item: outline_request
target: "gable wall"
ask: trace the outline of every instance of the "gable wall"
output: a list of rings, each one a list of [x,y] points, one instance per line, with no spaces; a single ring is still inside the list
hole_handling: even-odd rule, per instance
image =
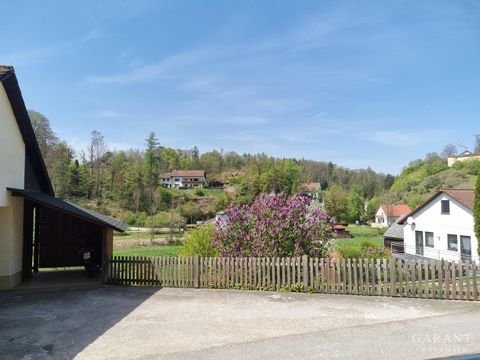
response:
[[[3,85],[0,82],[0,288],[10,288],[19,282],[21,277],[22,252],[23,214],[23,199],[12,197],[6,187],[24,188],[25,160],[25,146],[21,134],[19,130]]]
[[[474,220],[471,211],[453,199],[442,193],[434,199],[426,206],[413,215],[414,227],[405,223],[404,231],[405,253],[415,254],[415,231],[426,231],[434,233],[434,248],[424,247],[424,256],[430,258],[437,259],[460,260],[460,239],[458,239],[458,252],[448,250],[447,234],[452,234],[470,236],[471,238],[473,260],[478,260],[478,255],[477,251],[478,243],[474,233]],[[450,200],[450,214],[441,214],[441,200]]]
[[[7,96],[3,84],[0,83],[0,207],[9,205],[9,195],[6,187],[24,188],[25,168],[25,145]]]

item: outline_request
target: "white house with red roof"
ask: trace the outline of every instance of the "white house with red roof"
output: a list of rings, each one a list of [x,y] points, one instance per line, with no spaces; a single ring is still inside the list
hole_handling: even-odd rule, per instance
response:
[[[385,227],[389,227],[393,224],[400,218],[405,215],[412,211],[409,206],[405,204],[381,204],[375,215],[375,221],[370,225],[373,227],[379,227],[377,228]]]
[[[473,206],[474,202],[474,191],[462,189],[446,189],[438,192],[421,205],[400,220],[399,224],[404,226],[404,242],[405,254],[439,260],[443,259],[451,261],[478,261],[478,240],[475,235],[474,228]]]
[[[206,185],[206,175],[205,170],[175,170],[169,173],[165,173],[160,176],[161,180],[163,186],[170,188],[175,188],[179,189],[199,187],[202,188]]]

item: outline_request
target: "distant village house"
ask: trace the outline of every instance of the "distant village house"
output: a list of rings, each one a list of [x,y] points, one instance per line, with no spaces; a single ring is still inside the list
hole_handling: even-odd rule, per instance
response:
[[[378,228],[385,227],[389,227],[397,221],[401,217],[412,211],[409,206],[405,204],[382,204],[377,211],[375,215],[375,221],[371,225]]]
[[[161,174],[161,179],[162,185],[168,188],[184,189],[197,187],[202,188],[206,186],[206,174],[204,170],[175,170],[168,173]]]
[[[479,160],[480,160],[480,153],[473,153],[467,150],[466,150],[461,153],[461,154],[454,156],[449,156],[447,160],[448,167],[449,167],[453,166],[456,162],[460,161]]]

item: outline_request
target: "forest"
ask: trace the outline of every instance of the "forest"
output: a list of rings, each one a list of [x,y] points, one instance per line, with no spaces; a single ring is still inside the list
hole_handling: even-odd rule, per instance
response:
[[[145,145],[143,149],[111,150],[108,141],[100,132],[93,130],[87,149],[74,149],[64,140],[60,139],[50,125],[48,118],[39,112],[30,110],[29,115],[54,188],[57,196],[118,218],[131,225],[154,227],[177,227],[214,217],[215,213],[224,209],[229,204],[251,204],[257,195],[263,193],[281,193],[292,195],[305,190],[302,184],[312,182],[320,183],[320,190],[317,195],[324,205],[325,210],[339,222],[347,223],[358,222],[363,223],[372,218],[381,202],[405,201],[417,206],[429,190],[414,188],[427,178],[446,169],[446,157],[435,153],[427,155],[424,160],[417,160],[411,163],[397,176],[375,172],[370,168],[352,170],[327,161],[272,157],[265,154],[239,154],[233,151],[213,150],[201,153],[193,143],[191,149],[176,149],[162,146],[155,133],[146,134]],[[160,174],[174,170],[183,170],[201,169],[206,171],[209,185],[225,183],[225,189],[210,189],[180,190],[164,188],[160,182]],[[435,188],[443,185],[441,180],[433,180]],[[473,174],[477,168],[464,170]],[[239,175],[231,178],[232,171]]]

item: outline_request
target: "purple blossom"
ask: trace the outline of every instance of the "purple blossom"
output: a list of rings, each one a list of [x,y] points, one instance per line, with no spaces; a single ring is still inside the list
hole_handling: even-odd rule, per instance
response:
[[[306,254],[313,256],[320,256],[326,253],[333,231],[333,222],[331,217],[320,210],[310,208],[312,199],[302,194],[291,197],[281,194],[273,195],[261,194],[255,200],[251,206],[246,205],[238,206],[229,205],[225,211],[228,221],[217,226],[212,244],[218,249],[223,256],[268,256],[272,257],[283,256],[299,256]]]

